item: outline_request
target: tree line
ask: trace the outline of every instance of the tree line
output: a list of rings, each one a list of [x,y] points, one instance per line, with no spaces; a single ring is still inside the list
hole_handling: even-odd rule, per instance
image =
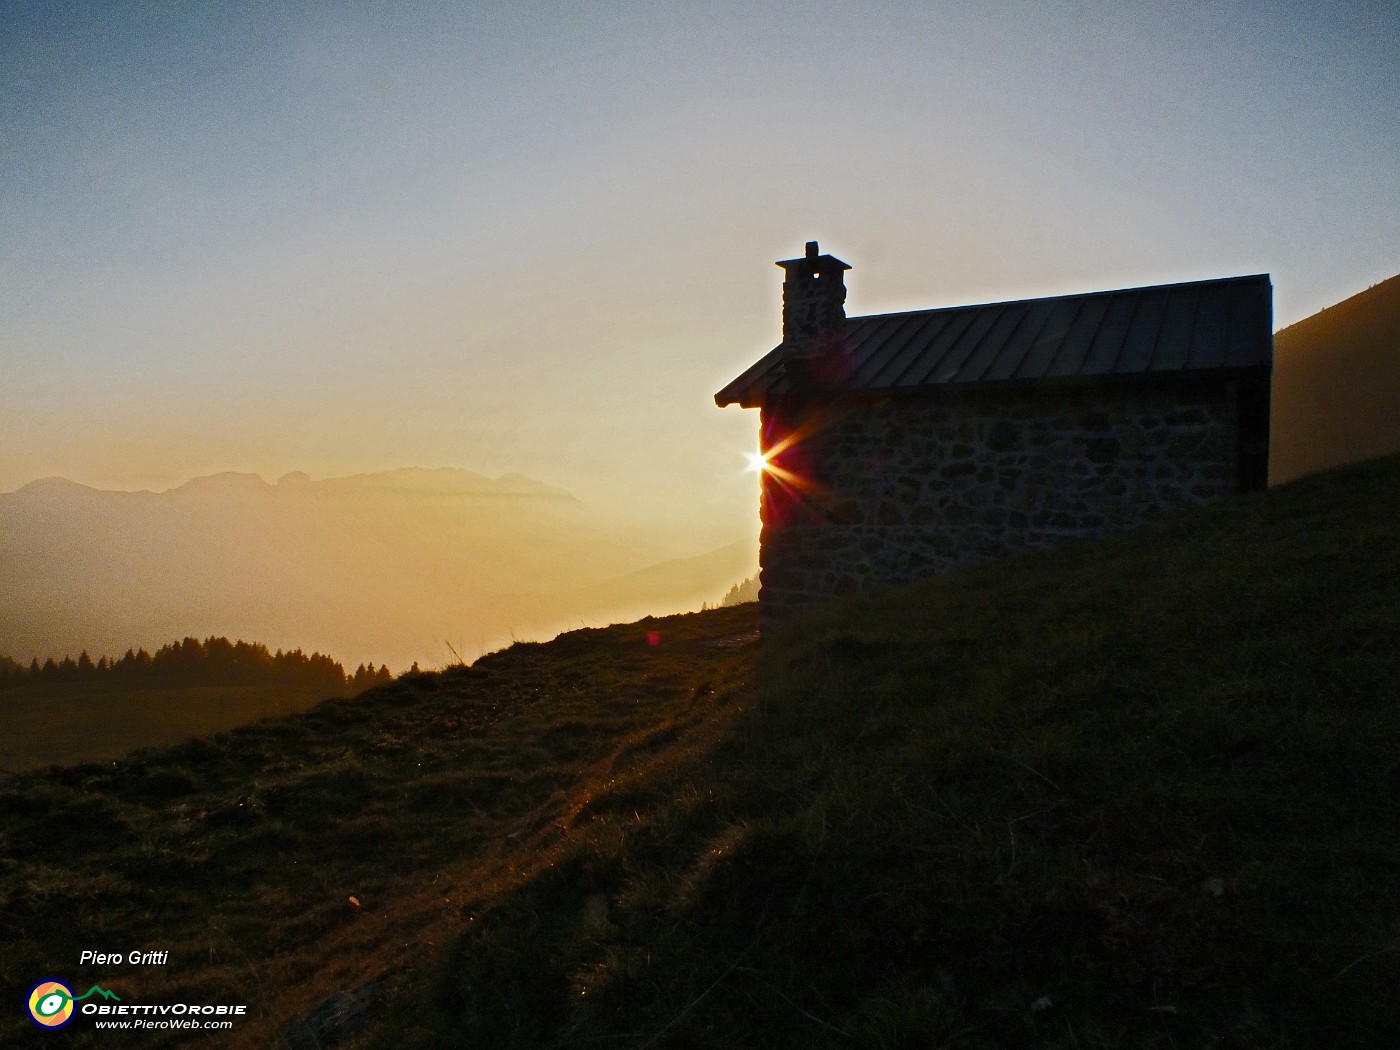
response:
[[[759,577],[757,573],[752,576],[732,586],[720,602],[720,607],[729,607],[759,600]]]
[[[300,649],[271,652],[266,645],[212,636],[204,640],[188,637],[163,646],[153,654],[144,649],[129,649],[119,658],[100,657],[95,663],[85,650],[77,657],[49,658],[41,664],[35,657],[27,667],[10,657],[0,656],[0,688],[47,682],[87,682],[138,687],[148,686],[275,685],[340,694],[359,691],[394,680],[387,665],[362,664],[351,674],[336,660],[318,652],[308,655]]]

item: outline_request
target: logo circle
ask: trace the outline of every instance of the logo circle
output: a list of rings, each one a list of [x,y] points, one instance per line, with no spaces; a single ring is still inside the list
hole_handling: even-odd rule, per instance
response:
[[[71,990],[61,982],[54,980],[46,980],[38,983],[30,991],[27,1002],[31,1019],[42,1027],[53,1029],[63,1027],[71,1021],[74,1011],[74,1003]]]

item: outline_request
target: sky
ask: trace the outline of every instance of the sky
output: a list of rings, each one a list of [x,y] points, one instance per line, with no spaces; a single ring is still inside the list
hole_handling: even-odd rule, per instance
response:
[[[743,468],[756,443],[757,413],[715,407],[712,394],[780,339],[780,270],[811,238],[848,263],[849,315],[1265,272],[1274,279],[1276,327],[1286,325],[1400,271],[1400,9],[1393,2],[969,3],[586,3],[34,3],[0,2],[0,492],[52,474],[105,488],[164,489],[218,470],[325,477],[411,465],[527,474],[591,500],[689,520],[728,519],[756,528],[756,478]]]

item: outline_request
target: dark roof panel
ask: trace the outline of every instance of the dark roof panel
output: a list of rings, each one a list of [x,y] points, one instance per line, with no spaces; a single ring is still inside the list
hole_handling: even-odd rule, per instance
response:
[[[1001,312],[997,323],[977,347],[976,351],[961,364],[960,372],[966,382],[976,382],[982,379],[1003,348],[1008,346],[1021,335],[1022,330],[1028,327],[1029,319],[1034,312],[1032,304],[1023,302],[1010,305]],[[950,374],[945,373],[934,376],[937,381],[948,381]]]
[[[1082,297],[1056,299],[1054,309],[1037,339],[1033,342],[1018,362],[1007,362],[1010,370],[1003,373],[1009,378],[1024,380],[1040,379],[1046,376],[1057,354],[1067,342],[1083,305]]]
[[[1081,375],[1089,350],[1102,323],[1112,297],[1104,295],[1084,298],[1081,302],[1078,314],[1066,339],[1044,372],[1046,378],[1073,378]]]
[[[1183,371],[1192,339],[1193,325],[1201,295],[1182,295],[1169,293],[1166,298],[1163,320],[1150,365],[1152,371]]]
[[[1272,357],[1272,306],[1271,287],[1266,281],[1261,284],[1243,288],[1240,295],[1231,299],[1228,339],[1223,366],[1229,368],[1248,367],[1262,356],[1268,361]],[[1256,320],[1261,317],[1265,320],[1262,329]]]
[[[1190,346],[1187,352],[1184,367],[1190,370],[1219,368],[1224,363],[1223,350],[1228,341],[1228,327],[1230,298],[1224,289],[1217,288],[1202,296],[1199,308],[1195,318]]]
[[[988,310],[972,313],[969,323],[958,331],[956,337],[947,341],[941,352],[927,354],[912,362],[897,384],[902,388],[919,387],[929,383],[941,383],[950,381],[943,376],[955,376],[960,374],[962,365],[989,333],[997,317],[997,311]]]
[[[853,376],[853,382],[865,385],[880,385],[885,381],[887,373],[903,369],[902,359],[919,352],[925,339],[936,337],[952,318],[942,317],[927,325],[917,315],[895,314],[870,319],[875,323],[862,327],[848,324],[847,337],[850,349],[860,362]],[[860,345],[862,341],[867,345],[864,354]]]
[[[987,346],[975,361],[969,363],[965,376],[966,382],[993,382],[997,377],[994,371],[1002,361],[1018,362],[1023,359],[1030,347],[1040,339],[1055,311],[1056,301],[1052,299],[1042,299],[1023,302],[1019,304],[1026,312],[1022,321],[1001,346]]]
[[[1166,294],[1162,288],[1142,289],[1132,322],[1125,332],[1108,375],[1141,374],[1149,371],[1156,349],[1166,307]]]
[[[917,390],[962,386],[988,387],[1049,380],[1070,382],[1182,372],[1269,368],[1272,354],[1272,288],[1267,274],[1037,299],[848,318],[844,343],[849,360],[835,391]],[[716,402],[754,407],[792,388],[783,371],[784,347],[779,345],[717,394]]]
[[[1106,303],[1105,313],[1093,338],[1089,343],[1080,374],[1086,377],[1102,376],[1111,373],[1120,353],[1130,327],[1134,322],[1142,296],[1136,291],[1117,292],[1105,297]]]

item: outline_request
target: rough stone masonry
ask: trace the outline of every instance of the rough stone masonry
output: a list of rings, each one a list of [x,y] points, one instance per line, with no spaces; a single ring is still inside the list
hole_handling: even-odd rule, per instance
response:
[[[891,399],[824,407],[821,421],[804,440],[803,468],[811,477],[801,510],[768,514],[782,496],[766,497],[760,559],[764,612],[779,615],[822,600],[968,565],[1015,550],[1092,537],[1141,524],[1174,508],[1204,504],[1237,490],[1235,405],[1222,388],[1212,398],[1189,387],[1104,396],[1089,389],[1047,398],[1031,391],[932,405],[925,398]],[[780,483],[768,477],[768,490]]]

